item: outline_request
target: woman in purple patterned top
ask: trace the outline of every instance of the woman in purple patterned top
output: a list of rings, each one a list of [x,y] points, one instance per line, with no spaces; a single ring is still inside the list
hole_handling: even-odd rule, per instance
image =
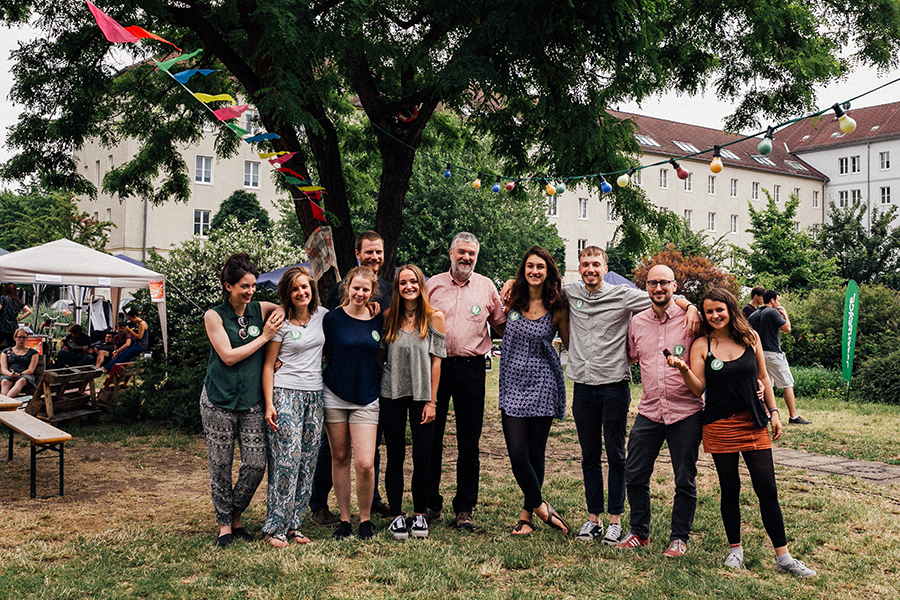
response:
[[[499,401],[504,435],[514,476],[524,495],[524,503],[520,518],[512,533],[516,535],[531,534],[534,529],[531,517],[535,514],[553,528],[568,534],[570,529],[567,523],[542,496],[546,444],[553,419],[565,417],[566,398],[562,367],[552,343],[557,332],[567,348],[569,339],[568,305],[563,294],[560,273],[552,256],[543,248],[534,246],[525,253],[511,290],[500,364]]]

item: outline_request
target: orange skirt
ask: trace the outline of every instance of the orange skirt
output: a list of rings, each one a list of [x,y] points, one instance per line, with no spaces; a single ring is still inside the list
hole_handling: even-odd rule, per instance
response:
[[[726,453],[771,449],[772,446],[768,428],[758,428],[751,413],[745,411],[703,426],[702,433],[704,451],[711,454]]]

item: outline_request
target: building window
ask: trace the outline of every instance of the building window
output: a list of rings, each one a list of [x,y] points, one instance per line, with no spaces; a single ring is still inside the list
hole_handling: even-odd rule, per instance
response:
[[[101,161],[96,159],[95,164],[96,185],[99,190],[102,181],[101,170]]]
[[[662,189],[667,189],[667,174],[668,170],[662,167],[659,172],[659,187]]]
[[[692,192],[692,173],[689,173],[688,177],[684,180],[684,190],[687,192]]]
[[[890,151],[885,152],[880,152],[879,157],[880,155],[880,170],[890,170]]]
[[[773,188],[773,198],[776,203],[780,203],[780,185],[774,185]]]
[[[615,217],[613,205],[611,202],[607,202],[606,221],[611,223],[615,221]]]
[[[839,158],[839,174],[842,175],[847,174],[849,171],[848,163],[849,165],[849,160],[847,157]]]
[[[715,190],[716,179],[715,176],[710,175],[712,176],[708,176],[708,194],[711,195],[715,195],[716,191]]]
[[[730,215],[730,231],[733,235],[738,233],[738,215]]]
[[[733,160],[741,160],[740,157],[730,150],[724,148],[720,150],[722,158],[727,158]]]
[[[858,190],[852,190],[851,193],[851,200],[853,205],[857,205],[861,200],[862,199],[861,194],[861,190],[856,189]]]
[[[795,232],[799,232],[800,230],[800,225],[799,221],[794,221],[793,223],[793,227]]]
[[[759,163],[770,166],[776,166],[776,164],[773,160],[766,156],[762,155],[751,155],[752,158]]]
[[[861,163],[860,156],[852,156],[850,159],[851,169],[851,173],[857,173],[861,172]]]
[[[578,219],[582,220],[586,220],[588,218],[587,214],[588,200],[587,198],[578,198]]]
[[[813,191],[813,207],[818,209],[819,205],[819,192],[817,191]]]
[[[890,191],[890,187],[880,187],[881,204],[891,204]]]
[[[642,170],[638,170],[632,175],[631,176],[631,180],[634,184],[638,186],[642,186]]]
[[[669,208],[667,207],[660,207],[659,210],[662,213],[667,213],[669,212]]]
[[[205,132],[212,132],[214,128],[214,124],[210,121],[209,120],[205,120],[202,127],[202,131]]]
[[[552,196],[548,196],[547,201],[547,216],[557,216],[558,212],[558,198],[554,195]]]
[[[250,131],[251,135],[255,135],[261,132],[261,127],[259,123],[259,112],[255,110],[249,110],[244,113],[245,119],[245,126],[244,128]]]
[[[800,192],[801,192],[800,188],[794,188],[793,190],[793,194],[791,194],[799,199],[800,197]]]
[[[651,137],[646,135],[636,134],[635,137],[641,145],[646,145],[656,147],[661,147],[661,145]]]
[[[212,157],[200,156],[196,156],[195,178],[195,182],[207,184],[211,184],[212,168]]]
[[[105,221],[109,222],[112,221],[111,214],[111,208],[106,208],[106,216]]]
[[[758,201],[759,199],[760,190],[760,186],[759,182],[752,182],[752,187],[751,196],[752,200]]]
[[[205,237],[208,236],[210,227],[210,217],[211,211],[207,210],[194,210],[194,235]]]
[[[733,178],[730,183],[730,198],[738,198],[738,180]]]
[[[673,140],[673,144],[682,150],[691,153],[696,153],[700,151],[692,144],[688,142],[678,141]]]
[[[684,212],[684,218],[689,229],[692,227],[692,210],[690,209],[685,209]]]
[[[708,215],[708,228],[707,226],[708,231],[712,232],[716,231],[716,212],[709,212]]]
[[[839,208],[848,208],[848,199],[849,193],[846,191],[839,191]]]
[[[106,171],[108,172],[114,168],[114,162],[113,155],[109,153],[108,158],[107,168]]]
[[[244,187],[259,188],[259,172],[260,162],[246,161],[244,163]]]
[[[585,239],[578,239],[577,242],[577,247],[579,254],[587,247],[588,243],[589,242]]]

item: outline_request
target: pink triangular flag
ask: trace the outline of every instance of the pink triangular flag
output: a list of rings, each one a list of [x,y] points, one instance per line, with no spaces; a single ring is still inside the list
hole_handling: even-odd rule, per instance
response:
[[[113,43],[121,43],[136,42],[140,38],[127,30],[117,22],[111,18],[89,1],[85,0],[89,9],[92,13],[98,25],[104,34],[107,40]]]
[[[219,121],[227,121],[228,119],[240,117],[242,113],[249,109],[249,105],[238,105],[214,110],[213,113]]]

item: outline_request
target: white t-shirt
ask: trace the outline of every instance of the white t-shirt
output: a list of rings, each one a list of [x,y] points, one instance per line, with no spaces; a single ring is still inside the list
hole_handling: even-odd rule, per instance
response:
[[[325,339],[322,326],[323,317],[329,311],[320,306],[311,317],[306,327],[300,327],[285,320],[283,325],[271,340],[282,343],[277,357],[284,364],[274,375],[274,387],[308,391],[319,391],[323,389],[322,366],[322,356]]]

